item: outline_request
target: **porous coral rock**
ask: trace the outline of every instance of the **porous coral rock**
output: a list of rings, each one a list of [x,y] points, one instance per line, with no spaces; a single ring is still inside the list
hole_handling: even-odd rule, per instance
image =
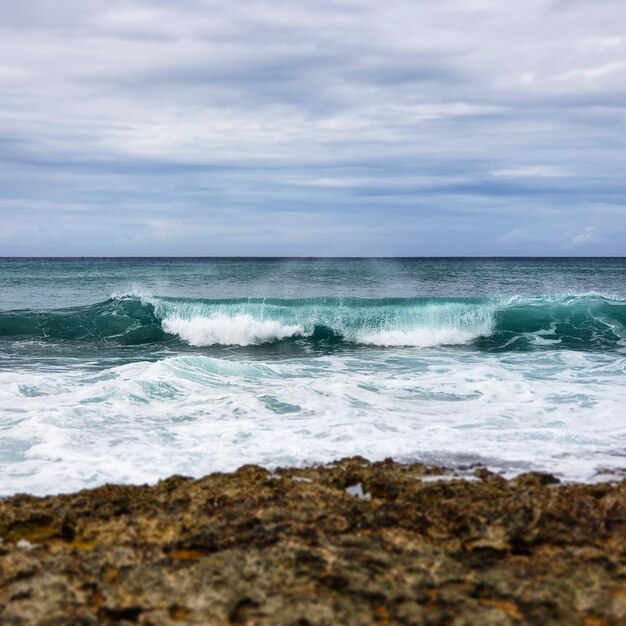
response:
[[[570,624],[580,626],[626,625],[626,481],[594,485],[562,484],[549,475],[533,473],[508,481],[479,467],[470,481],[444,469],[415,464],[372,463],[353,457],[328,466],[270,471],[248,465],[231,474],[215,474],[196,480],[175,476],[151,486],[106,486],[69,495],[38,498],[19,494],[0,503],[0,625],[45,625],[140,624],[157,626],[181,624],[319,626],[384,624],[465,625]],[[345,489],[356,485],[369,497],[357,497]]]

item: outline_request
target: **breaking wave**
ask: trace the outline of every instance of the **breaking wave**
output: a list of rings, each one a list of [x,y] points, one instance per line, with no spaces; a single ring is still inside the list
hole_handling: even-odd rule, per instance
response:
[[[96,341],[129,345],[178,341],[193,346],[247,346],[283,342],[300,342],[381,346],[426,346],[472,344],[481,350],[523,350],[536,348],[603,349],[624,345],[626,337],[626,301],[597,295],[527,298],[515,297],[506,299],[446,298],[393,298],[371,299],[348,298],[282,299],[236,299],[210,300],[124,295],[88,306],[49,310],[17,310],[0,312],[0,338],[35,338],[41,340]]]

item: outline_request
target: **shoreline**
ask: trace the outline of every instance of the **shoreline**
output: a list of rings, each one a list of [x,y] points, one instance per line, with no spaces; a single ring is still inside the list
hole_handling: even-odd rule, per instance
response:
[[[268,470],[249,464],[232,473],[213,474],[197,479],[174,476],[150,486],[107,485],[70,494],[40,497],[20,494],[0,499],[0,623],[10,625],[35,624],[286,624],[576,624],[594,626],[626,623],[626,479],[597,483],[561,483],[550,474],[526,473],[509,480],[480,467],[470,475],[431,465],[373,462],[356,457],[321,466]]]

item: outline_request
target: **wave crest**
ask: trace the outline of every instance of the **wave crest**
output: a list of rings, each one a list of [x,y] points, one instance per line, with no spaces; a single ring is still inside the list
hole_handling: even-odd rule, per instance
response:
[[[274,320],[257,321],[249,314],[236,315],[232,317],[222,314],[217,314],[211,317],[194,317],[190,319],[185,319],[178,317],[164,319],[162,325],[165,332],[178,336],[192,346],[230,345],[247,346],[279,341],[302,333],[303,329],[296,325],[284,325]]]
[[[0,338],[35,338],[43,340],[99,341],[122,344],[136,344],[180,341],[192,346],[249,346],[281,342],[302,342],[319,345],[348,343],[378,346],[426,346],[471,344],[483,350],[515,350],[564,348],[577,349],[604,349],[626,345],[626,301],[597,296],[490,299],[455,298],[353,299],[322,298],[301,300],[255,299],[208,300],[135,296],[119,296],[90,306],[41,311],[25,310],[0,312]]]
[[[357,339],[357,343],[368,345],[386,347],[430,347],[440,345],[458,345],[469,344],[480,336],[481,331],[471,332],[453,328],[420,328],[409,331],[387,330],[369,333],[365,332],[360,334]]]

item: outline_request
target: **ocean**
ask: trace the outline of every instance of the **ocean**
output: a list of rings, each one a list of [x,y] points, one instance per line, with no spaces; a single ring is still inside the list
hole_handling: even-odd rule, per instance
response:
[[[623,475],[626,468],[626,258],[403,259],[160,258],[18,259],[0,258],[0,494],[66,492],[107,483],[150,483],[172,474],[197,476],[253,463],[269,467],[322,463],[357,454],[372,460],[424,461],[469,471],[479,463],[508,477],[528,470],[549,471],[567,481],[597,481]]]

